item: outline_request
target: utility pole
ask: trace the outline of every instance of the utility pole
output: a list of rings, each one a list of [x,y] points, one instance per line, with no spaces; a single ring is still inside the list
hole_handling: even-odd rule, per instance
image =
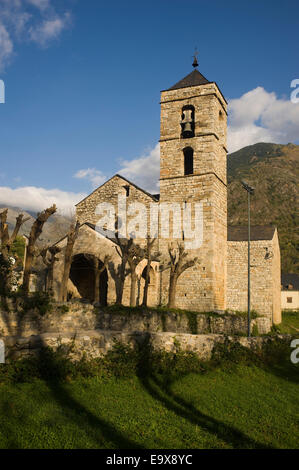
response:
[[[250,257],[250,242],[251,238],[250,227],[250,196],[254,194],[254,188],[250,187],[246,182],[242,181],[241,181],[243,188],[247,191],[248,195],[248,339],[251,335],[251,312],[250,307],[251,301],[250,280],[251,282],[250,275],[251,262]]]

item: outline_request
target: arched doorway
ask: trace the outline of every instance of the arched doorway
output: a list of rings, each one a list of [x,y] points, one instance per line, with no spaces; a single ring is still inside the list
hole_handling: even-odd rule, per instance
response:
[[[103,264],[95,255],[81,253],[74,256],[71,266],[70,273],[70,278],[77,289],[81,297],[92,302],[97,301],[103,306],[107,305],[108,277],[107,268],[99,275],[99,270],[102,268]]]

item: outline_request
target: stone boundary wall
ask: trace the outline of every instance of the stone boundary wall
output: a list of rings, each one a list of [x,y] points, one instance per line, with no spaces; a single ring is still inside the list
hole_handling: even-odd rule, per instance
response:
[[[71,334],[50,333],[21,338],[11,337],[5,337],[5,350],[7,361],[12,360],[37,354],[42,347],[50,347],[55,350],[62,345],[71,351],[69,357],[73,360],[78,360],[86,354],[89,359],[100,357],[104,355],[114,346],[115,340],[131,346],[150,340],[152,346],[154,351],[178,352],[178,350],[196,353],[201,360],[210,360],[215,345],[222,343],[227,339],[238,343],[245,347],[255,350],[261,349],[263,345],[272,341],[278,337],[258,337],[254,338],[238,337],[232,337],[221,335],[201,335],[165,333],[154,333],[138,332],[134,333],[124,332],[97,330],[79,332],[77,335]]]
[[[95,330],[120,331],[129,333],[138,332],[149,332],[156,333],[160,332],[206,334],[247,335],[247,317],[232,314],[226,315],[192,314],[157,311],[146,311],[122,313],[106,312],[96,308],[92,305],[78,302],[64,304],[55,304],[54,309],[42,318],[36,311],[32,311],[22,314],[0,311],[0,337],[13,336],[25,337],[53,332],[66,334],[80,332],[87,330]],[[252,333],[267,334],[271,328],[271,320],[263,316],[252,320]]]

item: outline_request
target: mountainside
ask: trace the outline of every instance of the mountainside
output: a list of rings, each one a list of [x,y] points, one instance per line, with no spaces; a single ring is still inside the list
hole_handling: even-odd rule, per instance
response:
[[[298,204],[299,182],[299,146],[294,144],[282,145],[267,143],[259,143],[245,148],[228,155],[228,225],[242,225],[247,224],[247,192],[242,188],[241,179],[246,181],[255,188],[255,192],[251,199],[251,221],[253,225],[277,225],[281,251],[282,272],[299,273],[299,223]]]
[[[69,228],[71,222],[69,218],[62,216],[58,214],[54,214],[54,215],[50,217],[46,223],[45,223],[43,231],[39,241],[43,246],[49,245],[55,242],[65,235]],[[15,224],[16,218],[20,213],[24,213],[24,218],[31,217],[21,228],[19,234],[22,235],[29,235],[31,227],[35,219],[36,214],[32,212],[21,209],[17,207],[4,206],[0,204],[0,210],[4,208],[8,208],[8,216],[7,220],[10,233],[13,229]]]

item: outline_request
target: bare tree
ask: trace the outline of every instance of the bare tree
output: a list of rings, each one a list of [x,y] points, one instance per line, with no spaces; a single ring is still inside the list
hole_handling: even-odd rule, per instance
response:
[[[105,255],[104,260],[102,264],[102,266],[100,266],[100,260],[96,257],[94,257],[94,268],[95,276],[94,295],[94,301],[98,303],[100,300],[100,279],[101,275],[108,266],[109,263],[111,259],[110,255]]]
[[[23,290],[25,295],[28,295],[29,291],[30,283],[30,276],[33,263],[35,259],[39,254],[36,250],[35,246],[38,239],[42,232],[44,225],[50,216],[56,212],[56,206],[55,203],[52,207],[48,208],[42,212],[38,214],[36,219],[33,224],[30,232],[26,254],[25,265],[24,269],[23,282]]]
[[[74,245],[79,233],[80,224],[78,220],[75,225],[73,222],[70,227],[69,231],[67,235],[67,243],[65,251],[64,260],[64,266],[59,299],[63,302],[67,301],[67,286],[71,267],[73,251]]]
[[[187,260],[188,253],[184,249],[183,244],[178,244],[176,249],[171,244],[168,249],[170,260],[169,266],[170,268],[169,289],[168,308],[175,308],[176,290],[178,280],[182,273],[188,269],[194,266],[198,262],[198,258]]]
[[[52,292],[53,288],[53,278],[54,268],[55,262],[59,261],[59,258],[56,256],[61,252],[61,248],[57,246],[50,246],[52,247],[47,247],[41,250],[40,255],[42,257],[43,261],[47,268],[46,281],[46,292]]]
[[[147,259],[146,272],[145,279],[144,292],[142,305],[147,307],[148,295],[148,290],[150,278],[150,274],[151,264],[154,261],[160,261],[160,256],[162,255],[158,252],[155,253],[153,250],[155,241],[156,241],[156,238],[151,239],[148,235],[147,240],[145,252],[145,256],[143,256]]]
[[[12,247],[21,227],[24,223],[30,219],[30,217],[24,219],[24,215],[22,214],[18,215],[13,232],[10,237],[9,233],[7,219],[8,209],[6,209],[0,213],[0,230],[1,252],[2,261],[0,269],[0,282],[1,280],[3,294],[7,294],[11,289],[12,274],[13,268],[12,258],[16,259],[16,255],[12,255]]]
[[[145,258],[145,254],[144,250],[142,250],[140,246],[133,243],[132,244],[129,250],[128,261],[131,276],[130,297],[130,306],[135,307],[136,305],[136,292],[137,276],[136,269],[139,263]]]
[[[115,237],[113,240],[116,245],[116,250],[121,259],[120,265],[118,267],[117,278],[118,276],[118,282],[116,292],[116,303],[120,305],[122,304],[123,291],[126,275],[126,267],[128,260],[130,251],[133,244],[133,238],[128,239],[119,237],[119,231],[115,229]]]

